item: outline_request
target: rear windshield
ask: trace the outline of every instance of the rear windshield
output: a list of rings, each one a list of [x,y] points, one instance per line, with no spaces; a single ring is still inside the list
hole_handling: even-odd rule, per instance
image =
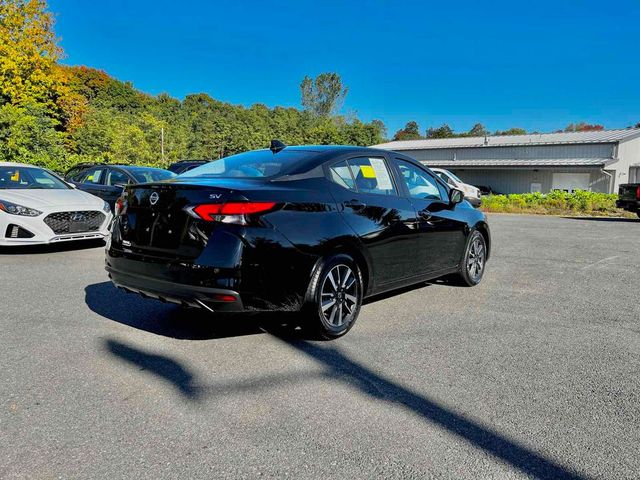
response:
[[[180,177],[248,178],[269,177],[280,175],[291,166],[302,160],[309,158],[314,152],[299,150],[285,150],[275,154],[268,150],[259,150],[247,152],[212,161],[181,174]]]
[[[162,169],[148,168],[135,168],[128,171],[133,175],[137,182],[142,183],[147,183],[161,181],[170,179],[176,177],[176,173],[166,170]]]
[[[43,169],[32,167],[0,167],[0,189],[70,189],[71,187],[51,173]]]

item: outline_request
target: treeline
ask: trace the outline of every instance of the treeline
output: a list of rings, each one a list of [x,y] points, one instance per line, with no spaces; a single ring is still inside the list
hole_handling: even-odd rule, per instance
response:
[[[471,137],[476,137],[492,135],[500,136],[511,135],[523,135],[529,133],[534,134],[541,133],[536,131],[528,132],[522,128],[512,128],[505,130],[497,130],[492,133],[481,123],[476,123],[468,132],[456,132],[447,124],[437,127],[431,127],[426,130],[424,136],[420,132],[420,128],[417,122],[411,121],[395,133],[393,140],[406,140],[429,139],[448,138]],[[571,123],[563,129],[556,130],[555,133],[570,132],[600,131],[605,129],[604,125],[596,124],[591,124],[584,122]],[[632,126],[626,128],[640,128],[640,122]]]
[[[62,171],[81,161],[101,161],[109,163],[140,164],[164,166],[178,159],[212,159],[246,150],[266,147],[271,139],[277,138],[289,144],[339,144],[370,145],[384,141],[384,124],[378,120],[368,123],[335,114],[347,91],[336,74],[323,74],[315,79],[305,78],[300,86],[304,110],[256,104],[248,108],[219,101],[206,94],[189,95],[182,101],[165,94],[154,96],[137,91],[131,83],[120,81],[99,70],[86,67],[70,67],[59,64],[62,54],[53,30],[53,19],[45,0],[0,0],[0,160],[31,163]]]

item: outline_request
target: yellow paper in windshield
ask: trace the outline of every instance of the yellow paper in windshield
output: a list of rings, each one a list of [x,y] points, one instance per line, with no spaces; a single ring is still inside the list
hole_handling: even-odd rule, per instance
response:
[[[20,181],[20,176],[19,171],[16,171],[10,178],[11,181],[18,182]]]
[[[361,165],[360,167],[362,174],[364,178],[376,178],[376,174],[374,169],[372,166],[366,165]]]

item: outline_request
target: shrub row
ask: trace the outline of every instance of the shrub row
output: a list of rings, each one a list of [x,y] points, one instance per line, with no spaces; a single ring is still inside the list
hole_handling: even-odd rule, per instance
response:
[[[508,213],[528,213],[560,215],[564,214],[597,215],[628,215],[622,210],[616,208],[615,202],[617,198],[617,194],[609,194],[584,191],[578,191],[571,193],[560,191],[554,191],[547,194],[537,193],[498,195],[489,195],[482,198],[482,210],[487,212]]]

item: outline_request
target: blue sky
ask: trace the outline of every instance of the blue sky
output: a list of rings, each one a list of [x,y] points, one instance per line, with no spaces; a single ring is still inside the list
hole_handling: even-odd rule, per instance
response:
[[[94,2],[83,0],[50,0],[50,9],[57,14],[56,30],[67,56],[64,63],[97,67],[120,79],[130,81],[139,89],[154,94],[165,92],[180,98],[190,93],[205,92],[218,99],[232,103],[299,106],[299,84],[303,77],[327,71],[337,71],[350,89],[343,111],[356,113],[362,120],[382,119],[391,135],[409,120],[417,120],[422,130],[447,122],[455,130],[467,130],[479,120],[492,130],[514,126],[546,132],[576,121],[604,124],[608,128],[623,128],[640,121],[640,2],[551,1],[523,2],[303,1],[180,1],[150,0]]]

